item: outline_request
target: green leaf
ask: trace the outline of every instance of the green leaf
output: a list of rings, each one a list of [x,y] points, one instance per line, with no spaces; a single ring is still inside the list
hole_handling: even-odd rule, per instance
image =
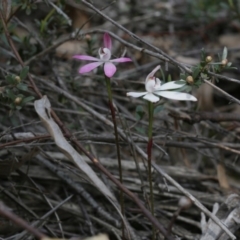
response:
[[[222,56],[222,60],[227,59],[228,51],[226,47],[224,47]]]
[[[143,107],[140,105],[139,104],[136,108],[135,113],[136,111],[136,116],[137,120],[138,120],[142,119],[145,113]]]
[[[25,9],[27,6],[27,2],[24,2],[21,7],[21,9]]]
[[[158,105],[154,110],[154,114],[156,114],[160,112],[164,109],[164,106],[162,105]]]
[[[3,45],[9,46],[8,41],[5,35],[6,34],[0,34],[0,39],[2,42],[3,43],[5,44]]]
[[[177,81],[176,79],[175,84],[177,84],[181,85],[186,84],[186,81],[182,79],[178,80]]]
[[[161,77],[163,81],[164,83],[165,81],[165,75],[162,69],[163,68],[160,68],[161,76]]]
[[[227,63],[227,67],[229,67],[233,64],[230,62],[229,62]]]
[[[200,67],[196,67],[198,68],[193,69],[193,75],[192,75],[194,79],[199,75],[200,71]]]
[[[199,87],[201,86],[202,82],[203,81],[199,80],[195,82],[194,85],[194,86]]]
[[[31,14],[31,9],[32,8],[28,7],[26,9],[26,14],[29,15]]]
[[[213,65],[214,70],[212,71],[219,73],[221,69],[220,65]]]
[[[11,115],[13,112],[12,110],[15,109],[15,105],[16,104],[12,103],[8,106],[11,108],[11,113],[12,111]]]
[[[190,92],[192,90],[192,86],[188,85],[184,85],[184,86],[178,89],[177,88],[178,92],[184,92],[182,91],[186,92]]]
[[[192,86],[188,85],[185,87],[188,87],[184,90],[187,92],[191,92],[192,90]]]
[[[186,79],[187,75],[184,73],[180,73],[180,79],[182,80]]]
[[[31,7],[34,11],[35,10],[37,9],[37,5],[36,4],[32,4]]]
[[[207,79],[208,76],[206,75],[208,74],[202,73],[200,75],[202,79]]]
[[[14,110],[13,112],[12,109],[9,114],[9,118],[11,122],[11,125],[15,127],[19,126],[21,123],[19,122],[19,118],[16,114]]]
[[[24,98],[21,103],[21,105],[23,105],[34,100],[36,98],[34,96],[31,96]]]
[[[14,35],[13,37],[12,35],[12,39],[17,42],[20,43],[22,43],[22,39],[19,37]]]
[[[8,88],[7,90],[6,88],[6,96],[12,100],[14,101],[16,97],[16,96],[12,90]]]
[[[28,90],[28,86],[27,85],[23,83],[20,83],[16,86],[19,90],[26,91]]]
[[[7,75],[6,79],[7,83],[12,85],[13,84],[15,83],[15,76],[13,75]]]
[[[20,73],[20,78],[23,80],[27,75],[29,71],[29,68],[30,67],[27,66],[23,67],[23,68]]]
[[[21,110],[22,108],[22,106],[16,106],[17,111],[18,110]]]
[[[145,132],[144,128],[140,127],[135,127],[136,131],[141,134],[144,135],[145,133]]]
[[[203,47],[201,50],[201,60],[204,61],[205,61],[206,53],[205,54],[205,49]]]

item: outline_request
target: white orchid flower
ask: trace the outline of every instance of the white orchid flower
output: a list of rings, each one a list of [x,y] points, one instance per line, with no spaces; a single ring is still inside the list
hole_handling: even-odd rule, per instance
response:
[[[145,81],[145,87],[146,91],[144,92],[128,92],[127,95],[135,98],[142,97],[147,100],[151,102],[157,102],[161,98],[157,97],[160,96],[166,98],[175,100],[190,101],[197,101],[197,99],[193,96],[187,93],[171,91],[166,91],[180,88],[187,84],[183,81],[173,81],[166,83],[162,85],[160,80],[154,76],[156,72],[160,69],[160,65],[158,65],[153,71],[149,73]]]

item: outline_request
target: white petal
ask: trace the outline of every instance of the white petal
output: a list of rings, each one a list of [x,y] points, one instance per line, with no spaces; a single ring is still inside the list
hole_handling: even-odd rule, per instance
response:
[[[134,97],[135,98],[143,96],[147,94],[147,92],[128,92],[127,95],[128,96]]]
[[[197,99],[193,96],[187,93],[180,92],[166,91],[160,91],[158,92],[154,92],[154,94],[156,94],[165,98],[176,100],[191,101],[197,101]]]
[[[152,79],[148,79],[150,80],[146,81],[145,86],[146,91],[150,93],[152,93],[156,91],[158,91],[162,88],[160,88],[161,86],[161,82],[158,78],[154,78]]]
[[[156,83],[154,79],[150,79],[152,80],[149,80],[145,83],[145,87],[146,91],[151,93],[155,91],[155,87]]]
[[[143,98],[151,102],[155,102],[159,101],[159,97],[158,97],[151,93],[147,93]]]
[[[156,81],[155,90],[156,91],[161,89],[161,81],[157,78],[154,80]]]
[[[161,92],[163,90],[168,90],[180,88],[185,85],[186,85],[186,82],[184,81],[170,81],[172,82],[168,82],[162,85],[160,88]]]

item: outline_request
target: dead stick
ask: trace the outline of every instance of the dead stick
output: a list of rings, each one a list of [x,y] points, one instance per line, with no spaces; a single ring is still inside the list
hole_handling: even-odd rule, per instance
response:
[[[1,215],[6,218],[12,221],[13,222],[17,225],[21,227],[31,233],[39,239],[46,237],[46,236],[37,229],[30,225],[23,219],[19,217],[7,209],[7,208],[1,201],[0,204],[0,215]]]

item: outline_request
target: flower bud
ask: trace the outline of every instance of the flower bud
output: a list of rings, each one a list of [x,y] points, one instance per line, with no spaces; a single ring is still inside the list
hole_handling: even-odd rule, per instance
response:
[[[228,62],[228,60],[227,59],[223,59],[221,62],[221,63],[222,66],[226,66]]]
[[[212,57],[211,56],[207,56],[205,59],[206,63],[210,63],[212,61]]]
[[[22,102],[22,98],[20,97],[16,97],[14,101],[15,104],[18,105]]]
[[[21,82],[21,78],[18,76],[16,76],[15,79],[16,82],[19,83]]]
[[[85,40],[87,41],[91,41],[91,37],[88,33],[86,36],[85,34]]]
[[[192,205],[192,201],[187,197],[184,196],[180,198],[178,204],[179,208],[186,209],[190,208]]]
[[[189,84],[193,84],[194,82],[194,81],[193,77],[189,75],[186,79],[187,83]]]

